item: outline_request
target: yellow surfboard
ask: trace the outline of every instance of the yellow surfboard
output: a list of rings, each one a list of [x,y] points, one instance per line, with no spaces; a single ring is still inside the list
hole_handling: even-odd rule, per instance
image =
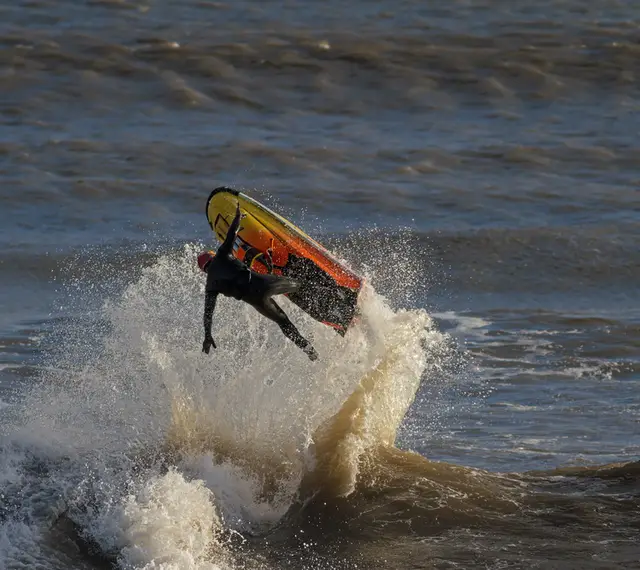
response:
[[[220,187],[211,192],[206,205],[206,215],[211,228],[220,241],[224,241],[229,227],[235,215],[237,202],[246,216],[242,221],[233,248],[234,256],[256,272],[280,275],[294,279],[302,284],[298,292],[287,295],[289,299],[314,318],[332,327],[344,335],[351,324],[355,315],[358,295],[363,284],[363,279],[334,257],[328,250],[289,221],[249,196],[232,188]]]

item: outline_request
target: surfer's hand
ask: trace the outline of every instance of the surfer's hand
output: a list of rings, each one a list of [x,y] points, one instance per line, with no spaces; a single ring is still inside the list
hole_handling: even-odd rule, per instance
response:
[[[218,348],[217,347],[214,340],[211,336],[207,336],[204,341],[203,344],[202,351],[207,354],[209,354],[209,352],[212,345],[213,347],[214,348]]]
[[[240,220],[244,219],[246,217],[246,213],[242,213],[241,214],[239,201],[237,202],[236,215],[237,216],[239,216]]]

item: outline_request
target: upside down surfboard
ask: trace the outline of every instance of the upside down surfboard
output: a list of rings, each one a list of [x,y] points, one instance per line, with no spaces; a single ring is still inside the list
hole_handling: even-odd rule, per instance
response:
[[[358,295],[364,280],[339,261],[325,248],[283,217],[242,192],[226,187],[220,187],[212,191],[206,203],[206,213],[209,224],[215,235],[222,242],[235,215],[237,201],[246,216],[241,222],[233,248],[233,255],[256,272],[285,276],[301,283],[300,291],[286,295],[293,302],[315,319],[334,328],[337,332],[344,335],[352,323],[356,313]]]

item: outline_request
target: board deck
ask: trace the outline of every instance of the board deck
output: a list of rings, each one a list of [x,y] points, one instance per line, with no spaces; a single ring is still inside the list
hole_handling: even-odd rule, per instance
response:
[[[289,221],[251,197],[232,188],[220,187],[211,192],[206,205],[206,215],[211,228],[220,242],[224,241],[229,227],[234,217],[237,201],[246,217],[242,221],[233,248],[234,256],[256,272],[280,275],[294,279],[302,283],[299,292],[287,295],[289,299],[317,320],[331,326],[344,335],[351,324],[355,315],[358,295],[364,280],[334,257],[328,250]]]

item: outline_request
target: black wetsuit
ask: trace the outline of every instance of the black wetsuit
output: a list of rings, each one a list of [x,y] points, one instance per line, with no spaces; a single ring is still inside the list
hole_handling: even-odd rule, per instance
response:
[[[292,293],[298,290],[300,286],[298,282],[280,276],[259,274],[251,270],[232,255],[232,249],[240,221],[239,211],[229,229],[225,240],[218,250],[215,256],[205,267],[207,276],[204,318],[205,338],[211,338],[212,317],[219,293],[248,303],[263,315],[277,323],[284,334],[313,359],[317,356],[312,346],[299,332],[284,312],[271,297],[277,294]]]

